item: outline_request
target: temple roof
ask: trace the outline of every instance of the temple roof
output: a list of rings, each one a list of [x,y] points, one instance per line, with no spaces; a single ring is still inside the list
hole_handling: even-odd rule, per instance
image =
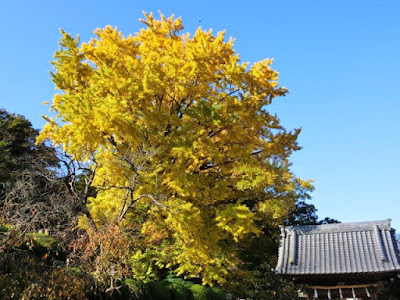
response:
[[[400,265],[399,252],[395,235],[395,231],[391,228],[390,219],[382,221],[378,221],[351,223],[318,225],[296,226],[281,227],[281,231],[278,263],[276,269],[276,273],[284,275],[315,275],[330,274],[375,273],[396,272],[400,271]]]

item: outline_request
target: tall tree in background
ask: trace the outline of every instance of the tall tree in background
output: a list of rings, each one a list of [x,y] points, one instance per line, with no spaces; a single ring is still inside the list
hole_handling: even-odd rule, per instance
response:
[[[87,293],[93,290],[89,276],[71,273],[67,266],[66,258],[67,254],[72,258],[78,256],[74,248],[79,242],[77,232],[73,230],[77,223],[77,214],[82,211],[82,205],[72,192],[74,179],[65,175],[59,167],[61,161],[54,148],[41,144],[35,145],[35,141],[38,131],[32,128],[31,123],[21,115],[13,114],[1,108],[0,113],[0,299],[27,298],[31,299],[69,297],[84,298]],[[38,233],[38,230],[50,234]],[[67,156],[65,162],[69,161]]]
[[[64,230],[71,231],[74,225],[70,221],[75,218],[74,210],[80,211],[78,202],[72,194],[69,182],[72,179],[65,175],[59,167],[61,161],[54,148],[43,144],[34,144],[39,131],[33,129],[30,122],[22,116],[8,112],[0,108],[0,223],[9,223],[25,232],[34,232],[40,229],[52,230],[56,234]]]
[[[26,160],[27,155],[34,155],[36,150],[41,147],[35,146],[35,139],[39,132],[33,129],[30,122],[21,115],[11,114],[4,109],[0,109],[0,170],[1,168],[0,177],[0,186],[12,178],[13,171],[24,169],[27,165]]]
[[[296,178],[289,169],[291,152],[299,149],[296,140],[300,130],[286,131],[280,124],[278,118],[267,111],[267,107],[276,97],[286,95],[287,89],[278,86],[276,72],[270,68],[271,60],[267,59],[251,65],[241,62],[233,47],[233,40],[225,41],[224,31],[214,35],[199,28],[193,36],[180,33],[183,28],[180,18],[166,18],[162,15],[159,21],[146,14],[145,28],[134,36],[126,37],[110,26],[94,31],[97,37],[80,46],[79,41],[63,31],[59,49],[55,54],[53,81],[61,92],[54,96],[51,108],[57,115],[56,119],[46,118],[47,122],[38,141],[50,140],[61,146],[77,160],[89,162],[94,176],[90,184],[97,188],[97,196],[86,199],[90,213],[79,222],[90,234],[95,244],[98,271],[126,275],[122,269],[127,266],[137,279],[156,278],[157,270],[167,267],[189,277],[201,277],[204,283],[224,283],[240,262],[238,246],[249,235],[258,236],[262,231],[257,221],[263,220],[272,224],[282,222],[289,210],[293,209],[300,190],[312,188],[310,183]]]
[[[285,225],[292,226],[312,225],[316,225],[336,223],[341,223],[338,220],[327,217],[321,220],[318,219],[317,211],[318,211],[316,207],[312,204],[307,203],[304,199],[300,199],[296,204],[295,209],[291,211],[285,221]]]
[[[49,195],[52,193],[59,196],[60,190],[52,191],[57,181],[54,168],[58,162],[54,149],[41,144],[35,145],[35,141],[38,134],[37,130],[33,129],[31,123],[21,115],[10,113],[3,109],[0,109],[0,219],[0,223],[8,222],[6,223],[17,225],[25,230],[35,231],[40,228],[47,228],[62,220],[57,212],[51,211],[54,207],[48,205]]]

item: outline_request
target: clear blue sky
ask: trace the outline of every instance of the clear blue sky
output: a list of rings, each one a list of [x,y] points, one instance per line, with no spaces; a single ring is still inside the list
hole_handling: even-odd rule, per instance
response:
[[[274,68],[280,72],[280,83],[290,89],[290,94],[271,106],[270,110],[277,113],[286,128],[303,127],[299,142],[304,148],[293,156],[293,172],[301,178],[315,179],[315,190],[312,201],[318,209],[320,217],[328,216],[345,222],[393,218],[392,225],[400,231],[399,171],[400,167],[399,149],[400,145],[400,1],[296,1],[208,1],[53,1],[1,1],[0,9],[0,107],[26,116],[37,129],[45,125],[39,114],[47,114],[47,108],[40,103],[50,100],[55,92],[50,76],[52,54],[57,48],[60,27],[74,35],[80,34],[83,41],[87,41],[95,28],[115,25],[126,34],[137,32],[142,25],[139,21],[143,10],[156,12],[160,9],[166,15],[182,16],[186,31],[193,32],[199,26],[217,31],[227,29],[227,35],[236,38],[235,48],[243,61],[253,62],[267,57],[275,59]]]

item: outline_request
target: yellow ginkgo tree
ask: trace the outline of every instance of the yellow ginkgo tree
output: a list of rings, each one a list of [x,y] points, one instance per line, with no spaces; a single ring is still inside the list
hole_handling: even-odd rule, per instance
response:
[[[89,163],[93,172],[92,186],[97,188],[96,196],[87,200],[89,214],[81,219],[80,225],[93,232],[106,232],[108,227],[118,231],[129,245],[124,254],[135,277],[145,280],[156,276],[156,269],[170,268],[187,277],[201,277],[204,283],[224,283],[239,262],[236,247],[246,235],[258,235],[260,231],[256,224],[261,220],[280,222],[294,205],[295,186],[309,184],[294,177],[289,168],[289,155],[298,148],[296,140],[300,130],[288,132],[281,126],[277,117],[268,113],[268,106],[276,97],[285,95],[287,90],[277,84],[278,73],[270,68],[271,60],[267,59],[252,64],[241,62],[233,47],[233,39],[227,40],[224,32],[213,33],[199,28],[194,35],[180,33],[183,28],[180,18],[169,17],[156,20],[152,14],[146,14],[143,23],[147,26],[134,35],[125,36],[115,28],[109,26],[95,30],[96,37],[81,45],[79,41],[63,31],[59,49],[55,54],[53,80],[60,91],[53,98],[51,108],[57,115],[53,118],[45,117],[47,121],[38,141],[49,139],[73,156],[75,160]]]

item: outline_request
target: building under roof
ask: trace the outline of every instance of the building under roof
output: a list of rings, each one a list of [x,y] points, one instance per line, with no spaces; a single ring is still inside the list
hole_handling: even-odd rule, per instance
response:
[[[276,269],[276,273],[292,279],[296,282],[305,285],[305,293],[309,298],[328,299],[347,298],[374,299],[379,292],[380,281],[386,280],[397,275],[400,271],[399,249],[395,236],[395,231],[391,228],[390,219],[382,221],[361,222],[355,223],[333,224],[282,227],[281,231],[278,263]]]

